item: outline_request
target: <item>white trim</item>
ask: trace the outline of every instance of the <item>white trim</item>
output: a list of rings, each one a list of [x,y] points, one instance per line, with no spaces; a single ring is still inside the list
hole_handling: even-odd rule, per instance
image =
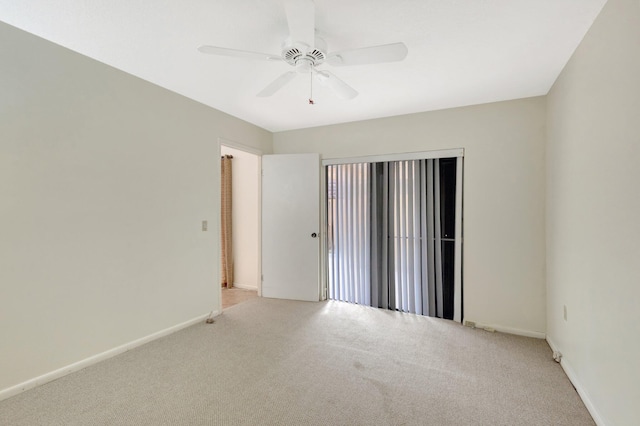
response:
[[[258,287],[255,285],[246,285],[237,283],[233,283],[233,288],[256,291],[258,290]]]
[[[217,144],[217,156],[214,160],[214,172],[217,184],[218,192],[216,199],[217,207],[214,212],[214,224],[217,236],[214,240],[213,246],[214,250],[214,255],[213,259],[217,259],[217,267],[214,274],[214,288],[217,288],[218,300],[218,311],[222,313],[222,300],[221,277],[221,244],[220,240],[221,230],[221,179],[221,161],[219,160],[221,157],[222,143],[223,139],[218,137]]]
[[[578,379],[577,375],[566,358],[562,355],[560,364],[568,378],[582,400],[597,426],[606,426],[605,422],[595,407],[588,394]],[[562,352],[549,336],[547,336],[546,340],[553,352]]]
[[[320,168],[320,186],[319,203],[321,211],[320,212],[320,221],[319,225],[318,236],[320,243],[319,279],[319,300],[323,301],[328,299],[328,287],[327,264],[328,259],[327,252],[328,247],[327,240],[328,237],[327,232],[328,226],[327,205],[326,168],[322,166]]]
[[[67,375],[135,348],[152,341],[170,334],[205,320],[207,318],[219,315],[219,311],[213,311],[182,323],[157,332],[98,354],[42,375],[0,391],[0,401],[11,397],[33,388],[52,381]]]
[[[464,148],[458,148],[456,149],[438,150],[430,151],[414,152],[365,156],[359,157],[337,158],[331,158],[322,160],[322,166],[331,165],[361,163],[387,162],[392,161],[418,160],[421,159],[434,159],[443,158],[460,157],[464,156]]]
[[[221,145],[239,150],[256,155],[261,156],[264,154],[260,149],[249,146],[242,143],[219,137],[218,139],[219,145]]]
[[[258,194],[256,218],[258,223],[257,228],[257,253],[256,251],[258,272],[257,283],[257,292],[258,296],[262,297],[262,225],[262,155],[258,155],[258,159],[257,176],[256,176],[258,188]]]
[[[500,332],[516,335],[535,338],[542,339],[546,339],[546,334],[542,332],[539,332],[514,328],[498,325],[486,324],[475,322],[475,328],[484,329],[488,328]],[[467,318],[465,318],[465,322],[468,321],[474,321]]]

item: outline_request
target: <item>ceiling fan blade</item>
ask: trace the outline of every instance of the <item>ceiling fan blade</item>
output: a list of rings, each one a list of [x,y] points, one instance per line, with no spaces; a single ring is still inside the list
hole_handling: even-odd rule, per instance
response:
[[[358,92],[346,83],[328,71],[324,70],[322,71],[318,71],[315,73],[316,77],[320,83],[329,88],[333,90],[340,98],[345,99],[351,99],[355,98],[358,94]]]
[[[407,56],[408,50],[404,43],[398,41],[398,43],[346,50],[330,53],[327,58],[327,62],[332,65],[339,66],[344,66],[370,64],[389,62],[402,61]]]
[[[285,3],[285,8],[291,41],[294,43],[302,43],[308,46],[312,49],[315,43],[315,7],[312,0],[290,0]]]
[[[225,48],[214,46],[203,45],[197,49],[202,53],[223,56],[243,58],[246,59],[262,60],[273,61],[279,61],[283,59],[279,56],[270,54],[239,50]]]
[[[257,94],[258,97],[268,97],[274,94],[292,80],[298,73],[294,71],[290,71],[283,74],[276,79],[266,87],[262,91]]]

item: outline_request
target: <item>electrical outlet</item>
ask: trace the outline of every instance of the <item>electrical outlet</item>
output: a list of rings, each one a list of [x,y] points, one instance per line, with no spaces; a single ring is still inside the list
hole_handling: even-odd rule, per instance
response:
[[[207,231],[208,229],[208,221],[204,220],[202,222],[202,231]]]
[[[565,305],[563,305],[563,317],[566,322],[567,320],[567,306]]]
[[[471,321],[465,320],[464,323],[465,326],[469,327],[474,328],[476,327],[476,323],[473,321]]]

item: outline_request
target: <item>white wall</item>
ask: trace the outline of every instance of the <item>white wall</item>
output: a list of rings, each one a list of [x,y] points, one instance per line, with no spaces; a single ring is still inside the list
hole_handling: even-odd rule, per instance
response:
[[[219,162],[218,137],[240,140],[265,152],[271,151],[272,135],[268,132],[21,31],[0,22],[0,153],[0,392],[28,380],[210,312],[219,307],[218,260],[215,242],[220,236],[212,225],[209,232],[201,232],[201,220],[219,221]]]
[[[259,281],[259,259],[260,255],[259,248],[260,198],[259,188],[260,156],[226,146],[221,146],[221,154],[233,155],[232,166],[232,238],[234,262],[234,287],[257,290]]]
[[[545,257],[544,180],[545,116],[545,99],[541,97],[483,105],[278,133],[274,134],[274,153],[319,152],[325,158],[332,158],[455,148],[465,148],[464,179],[464,315],[466,319],[504,330],[543,337],[545,332]]]
[[[636,0],[609,0],[548,95],[547,194],[548,339],[563,355],[562,363],[600,424],[615,425],[640,424],[640,309],[640,188],[640,2]],[[563,320],[563,308],[567,305],[567,320]]]

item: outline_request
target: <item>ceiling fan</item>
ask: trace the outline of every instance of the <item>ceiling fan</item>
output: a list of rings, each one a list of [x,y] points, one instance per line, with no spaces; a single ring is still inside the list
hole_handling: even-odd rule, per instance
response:
[[[329,71],[316,69],[325,62],[334,66],[343,66],[372,64],[404,60],[408,52],[406,45],[400,42],[383,45],[352,49],[328,53],[325,41],[316,35],[315,24],[315,7],[312,0],[290,0],[285,3],[285,8],[289,30],[289,37],[284,41],[282,51],[280,55],[253,52],[206,45],[201,46],[197,49],[202,53],[215,55],[267,61],[283,61],[294,67],[296,71],[288,71],[277,78],[256,95],[260,97],[268,97],[274,94],[292,80],[298,74],[311,74],[311,83],[314,79],[321,84],[333,90],[336,95],[344,99],[353,99],[359,94],[356,90]],[[311,95],[309,101],[310,105],[314,103]]]

